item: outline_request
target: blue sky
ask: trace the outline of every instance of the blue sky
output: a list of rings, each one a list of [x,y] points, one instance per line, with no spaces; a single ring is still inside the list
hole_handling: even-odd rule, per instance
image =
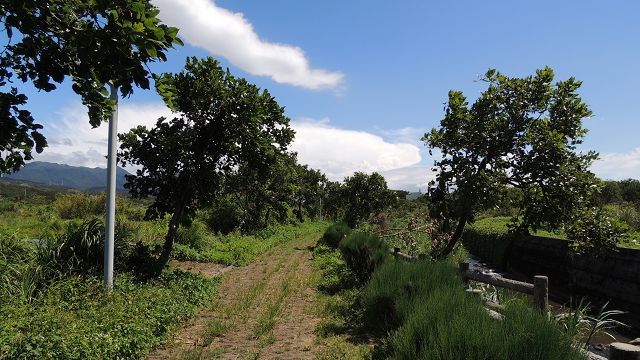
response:
[[[293,148],[299,152],[301,161],[320,168],[336,180],[357,170],[382,172],[393,187],[414,190],[423,187],[431,175],[427,168],[432,162],[419,139],[424,132],[438,125],[449,89],[460,89],[472,100],[483,90],[483,84],[473,81],[492,66],[507,75],[525,76],[546,65],[554,68],[558,80],[573,76],[584,82],[581,93],[595,115],[584,123],[591,130],[582,148],[600,152],[602,160],[593,165],[593,170],[602,178],[640,178],[640,124],[635,106],[640,100],[640,21],[640,1],[599,2],[593,1],[442,1],[438,2],[416,1],[270,1],[152,0],[161,10],[160,17],[167,23],[182,29],[180,35],[187,45],[172,52],[168,62],[151,66],[154,71],[180,71],[187,56],[214,56],[234,73],[268,89],[285,108],[299,135]],[[78,99],[67,87],[50,94],[32,94],[30,105],[53,145],[36,159],[88,166],[101,166],[107,126],[91,131]],[[139,123],[148,124],[167,111],[154,91],[136,91],[132,97],[121,102],[121,130]]]

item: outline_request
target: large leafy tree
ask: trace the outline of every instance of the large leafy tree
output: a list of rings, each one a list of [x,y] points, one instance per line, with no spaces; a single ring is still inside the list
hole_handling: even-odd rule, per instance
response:
[[[322,206],[323,215],[334,221],[336,221],[343,215],[343,210],[342,187],[341,183],[336,181],[327,181],[323,187],[322,198],[323,203]]]
[[[367,219],[372,215],[380,212],[392,205],[396,198],[395,193],[388,189],[386,181],[383,176],[375,172],[370,175],[362,172],[356,172],[352,176],[345,178],[344,182],[340,189],[344,210],[344,216],[345,220],[352,228],[362,221]]]
[[[489,86],[470,107],[461,91],[451,91],[439,129],[434,129],[422,138],[430,149],[439,149],[442,157],[435,162],[436,180],[431,182],[430,195],[433,204],[432,216],[441,221],[442,229],[452,234],[434,256],[443,258],[454,249],[462,234],[465,224],[473,221],[478,212],[489,209],[504,201],[509,194],[509,188],[519,190],[521,196],[507,198],[519,212],[514,218],[513,229],[522,231],[544,227],[556,228],[573,220],[584,209],[596,187],[597,181],[588,168],[597,155],[593,152],[581,153],[575,149],[587,132],[581,122],[592,114],[577,92],[582,83],[573,78],[553,83],[555,73],[548,67],[537,71],[535,75],[522,78],[509,77],[490,69],[483,78]]]
[[[25,107],[28,98],[19,88],[19,84],[29,83],[39,91],[51,92],[67,78],[71,79],[73,91],[80,95],[89,112],[90,124],[95,127],[110,117],[113,103],[105,86],[111,81],[126,97],[132,93],[134,85],[145,89],[149,87],[148,63],[166,59],[165,52],[175,44],[182,44],[177,37],[178,29],[163,25],[158,18],[159,10],[145,0],[6,0],[0,3],[0,21],[2,25],[3,37],[8,40],[0,52],[0,173],[17,171],[25,160],[31,160],[33,147],[39,154],[48,143],[40,131],[42,127]]]
[[[244,164],[238,167],[238,171],[229,177],[225,191],[229,192],[243,212],[242,225],[243,230],[257,229],[265,227],[273,220],[281,222],[286,221],[295,191],[296,159],[294,154],[283,153],[274,158],[270,167],[257,168],[248,164]]]
[[[171,217],[160,260],[164,265],[169,259],[178,226],[193,217],[196,208],[210,205],[224,193],[226,181],[241,167],[249,167],[253,169],[269,169],[285,151],[295,135],[289,124],[289,119],[283,115],[284,110],[266,90],[262,91],[242,78],[236,78],[219,66],[218,62],[211,58],[200,60],[192,58],[187,60],[185,70],[177,74],[167,73],[156,78],[156,88],[166,103],[176,114],[173,119],[160,118],[153,129],[140,126],[120,136],[121,146],[120,160],[122,164],[138,167],[136,174],[127,177],[127,188],[134,197],[153,196],[153,202],[146,211],[146,218],[162,218],[169,213]]]
[[[296,208],[295,213],[299,221],[304,221],[305,214],[312,217],[319,216],[322,210],[322,200],[325,196],[325,187],[327,182],[327,178],[321,171],[310,168],[306,165],[299,165],[296,167],[295,196]]]

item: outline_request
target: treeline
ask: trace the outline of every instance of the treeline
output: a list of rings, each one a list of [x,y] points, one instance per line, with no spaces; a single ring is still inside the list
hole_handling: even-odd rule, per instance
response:
[[[640,181],[635,179],[628,179],[617,181],[610,180],[604,181],[602,189],[594,195],[594,202],[600,205],[611,204],[619,204],[626,203],[633,204],[638,209],[640,209]]]

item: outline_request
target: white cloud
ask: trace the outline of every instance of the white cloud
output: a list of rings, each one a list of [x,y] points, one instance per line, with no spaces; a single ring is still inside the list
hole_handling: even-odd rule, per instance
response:
[[[44,134],[47,138],[49,145],[41,154],[34,154],[34,160],[66,164],[75,166],[98,167],[106,167],[106,159],[108,136],[108,124],[102,124],[99,128],[92,129],[89,123],[86,107],[76,104],[65,108],[56,113],[56,119],[49,121],[44,130]],[[170,117],[172,112],[162,104],[158,103],[140,104],[125,104],[120,104],[119,111],[118,132],[123,133],[138,125],[153,126],[158,118],[163,116]]]
[[[407,127],[397,129],[389,130],[381,130],[380,134],[394,141],[397,141],[410,143],[423,144],[420,139],[424,136],[426,130],[425,128]]]
[[[400,142],[396,143],[387,142],[382,137],[368,132],[342,129],[330,126],[327,118],[319,121],[304,119],[300,121],[293,122],[292,126],[296,131],[296,137],[293,144],[292,149],[298,152],[300,162],[321,170],[332,180],[340,180],[356,171],[361,171],[369,173],[376,171],[380,172],[415,165],[421,161],[420,149],[413,144]]]
[[[600,154],[600,158],[592,164],[591,170],[599,177],[603,179],[620,180],[630,178],[640,179],[640,147],[638,147],[626,153],[608,153]]]
[[[341,129],[330,125],[328,119],[320,120],[304,119],[291,123],[297,134],[291,148],[298,153],[299,161],[324,172],[331,180],[341,180],[357,171],[370,173],[376,171],[383,174],[394,189],[414,189],[425,186],[427,179],[428,170],[415,167],[422,159],[419,148],[413,144],[401,142],[388,142],[378,135],[363,131]],[[78,103],[56,112],[56,120],[50,121],[45,130],[49,145],[42,154],[34,154],[35,160],[90,167],[106,167],[106,160],[108,133],[108,124],[103,124],[98,128],[92,129],[89,124],[85,107]],[[172,117],[172,112],[161,103],[134,104],[120,103],[118,132],[123,133],[138,125],[153,126],[159,117]]]
[[[435,178],[435,173],[427,167],[417,166],[410,167],[405,167],[381,172],[387,181],[389,188],[397,190],[405,190],[414,192],[421,191],[424,193],[427,191],[429,181]]]
[[[180,29],[179,36],[194,46],[202,48],[214,54],[223,56],[233,64],[243,70],[254,75],[271,77],[274,81],[312,89],[339,88],[345,76],[339,72],[311,68],[309,61],[301,48],[285,44],[268,42],[260,38],[249,21],[240,13],[236,13],[220,7],[210,0],[152,0],[153,4],[161,10],[159,17],[168,25],[175,26]]]

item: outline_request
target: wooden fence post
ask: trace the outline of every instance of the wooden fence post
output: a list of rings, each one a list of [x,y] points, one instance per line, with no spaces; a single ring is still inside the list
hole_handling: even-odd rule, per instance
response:
[[[612,343],[610,346],[610,355],[609,360],[636,360],[640,359],[640,347],[635,346],[630,344],[620,343]]]
[[[548,277],[544,276],[536,275],[534,278],[534,289],[533,294],[535,307],[542,312],[546,312],[548,305]]]
[[[466,278],[466,273],[469,269],[469,263],[467,262],[463,262],[459,263],[459,270],[464,282],[466,288],[467,285],[468,287],[469,281],[467,277]]]

